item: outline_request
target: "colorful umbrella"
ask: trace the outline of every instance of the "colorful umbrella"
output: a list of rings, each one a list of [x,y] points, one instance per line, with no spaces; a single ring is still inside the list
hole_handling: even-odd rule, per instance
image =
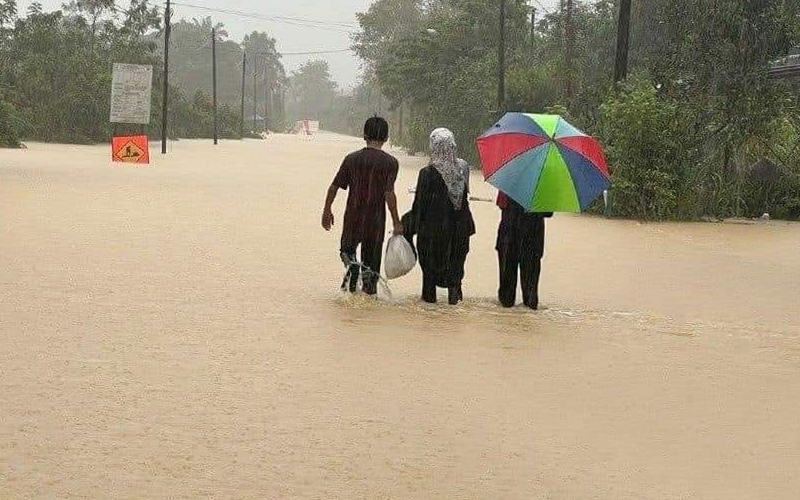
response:
[[[609,174],[602,148],[598,141],[578,130],[558,115],[509,113],[477,140],[485,180],[532,212],[579,212],[585,209],[610,186]]]

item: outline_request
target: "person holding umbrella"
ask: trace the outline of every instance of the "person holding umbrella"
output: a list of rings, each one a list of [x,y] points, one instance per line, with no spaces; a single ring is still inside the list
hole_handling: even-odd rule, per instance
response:
[[[515,306],[518,271],[522,278],[523,302],[532,309],[539,308],[538,285],[544,248],[545,219],[555,212],[582,212],[610,186],[610,175],[600,143],[570,124],[560,116],[512,112],[505,115],[477,140],[485,180],[501,191],[497,202],[502,210],[502,219],[498,231],[497,248],[500,271],[500,285],[498,295],[501,305],[511,307]]]
[[[539,307],[538,289],[541,270],[541,260],[544,254],[545,230],[545,219],[553,216],[552,212],[536,213],[529,213],[518,203],[501,192],[498,196],[497,203],[502,212],[501,221],[499,225],[496,246],[499,264],[499,282],[498,299],[503,307],[510,308],[516,305],[518,274],[521,279],[522,296],[524,305],[536,311]]]
[[[469,248],[470,237],[475,234],[475,225],[468,200],[470,167],[465,161],[458,158],[455,137],[449,129],[439,128],[430,134],[431,163],[420,171],[412,209],[403,218],[404,235],[411,243],[413,235],[417,235],[417,253],[423,273],[422,300],[429,303],[437,303],[437,287],[448,288],[448,303],[454,305],[463,300],[462,281],[465,273],[464,267]]]

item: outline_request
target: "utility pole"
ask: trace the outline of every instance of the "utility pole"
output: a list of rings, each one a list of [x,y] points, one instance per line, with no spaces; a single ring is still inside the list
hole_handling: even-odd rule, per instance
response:
[[[276,126],[278,122],[279,96],[279,90],[277,86],[277,81],[275,87],[270,94],[270,104],[272,111],[273,121],[273,127],[277,127]]]
[[[246,71],[247,61],[246,52],[243,52],[242,65],[241,95],[241,109],[240,132],[240,136],[243,140],[244,136],[245,110],[245,91]]]
[[[398,108],[398,133],[397,135],[401,141],[403,134],[404,118],[404,104],[402,100]]]
[[[532,7],[531,14],[531,22],[530,39],[531,45],[533,45],[535,41],[536,24],[536,20],[537,10],[535,7]]]
[[[165,32],[164,61],[163,84],[162,113],[162,154],[167,154],[167,133],[168,111],[168,98],[169,76],[169,55],[171,28],[171,5],[170,0],[166,0],[166,4],[164,17],[165,21]]]
[[[269,133],[269,105],[270,89],[269,66],[269,62],[265,56],[264,61],[264,132]]]
[[[285,87],[281,87],[280,92],[280,110],[281,116],[285,122],[286,114],[286,100],[287,92]]]
[[[627,78],[628,66],[628,57],[630,29],[631,5],[631,0],[621,0],[618,24],[618,34],[615,73],[615,83],[619,83]]]
[[[213,123],[214,127],[213,136],[213,141],[214,145],[218,145],[218,121],[217,98],[217,81],[216,58],[216,29],[212,27],[212,73],[213,109]]]
[[[566,73],[565,92],[568,103],[571,102],[573,91],[573,56],[574,34],[573,11],[573,0],[566,0],[566,42],[565,53]]]
[[[505,58],[506,54],[505,39],[506,11],[506,0],[500,0],[500,15],[498,61],[498,112],[503,113],[505,110]]]
[[[257,129],[257,73],[256,69],[255,56],[253,56],[253,60],[251,64],[253,71],[253,117],[252,115],[253,123],[253,133],[255,133]]]
[[[284,96],[285,97],[283,88],[279,82],[277,82],[273,102],[273,107],[275,115],[280,118],[282,122],[285,121]],[[283,123],[284,128],[285,127],[286,123]]]

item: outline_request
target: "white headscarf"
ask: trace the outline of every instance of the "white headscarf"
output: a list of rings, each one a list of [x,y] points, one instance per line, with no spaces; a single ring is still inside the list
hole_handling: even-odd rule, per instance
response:
[[[457,148],[454,134],[446,128],[437,128],[430,134],[430,159],[431,163],[441,175],[447,187],[450,199],[455,209],[461,210],[465,188],[468,182],[469,172],[469,167],[466,162],[457,158]]]

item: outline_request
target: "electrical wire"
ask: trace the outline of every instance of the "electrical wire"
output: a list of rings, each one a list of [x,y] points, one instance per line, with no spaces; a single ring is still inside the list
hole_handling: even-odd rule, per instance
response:
[[[278,54],[285,56],[290,56],[313,55],[319,55],[340,53],[351,52],[354,50],[350,48],[345,49],[329,50],[324,50],[301,52],[282,52]]]
[[[326,22],[294,17],[275,15],[270,15],[255,13],[249,13],[233,9],[228,9],[208,7],[188,3],[178,2],[172,2],[172,5],[197,9],[212,12],[227,14],[252,19],[256,19],[308,28],[318,29],[349,34],[354,34],[355,24],[348,24],[336,22]]]
[[[346,49],[326,50],[303,51],[295,52],[284,52],[276,51],[275,53],[269,52],[248,52],[249,54],[260,55],[276,55],[280,57],[285,56],[323,55],[329,54],[344,53],[354,51],[350,48],[344,48]],[[211,50],[210,45],[192,46],[171,45],[171,48],[181,50]],[[226,47],[218,46],[216,51],[221,52],[225,50]],[[236,52],[241,53],[241,50],[232,50],[228,52]]]

